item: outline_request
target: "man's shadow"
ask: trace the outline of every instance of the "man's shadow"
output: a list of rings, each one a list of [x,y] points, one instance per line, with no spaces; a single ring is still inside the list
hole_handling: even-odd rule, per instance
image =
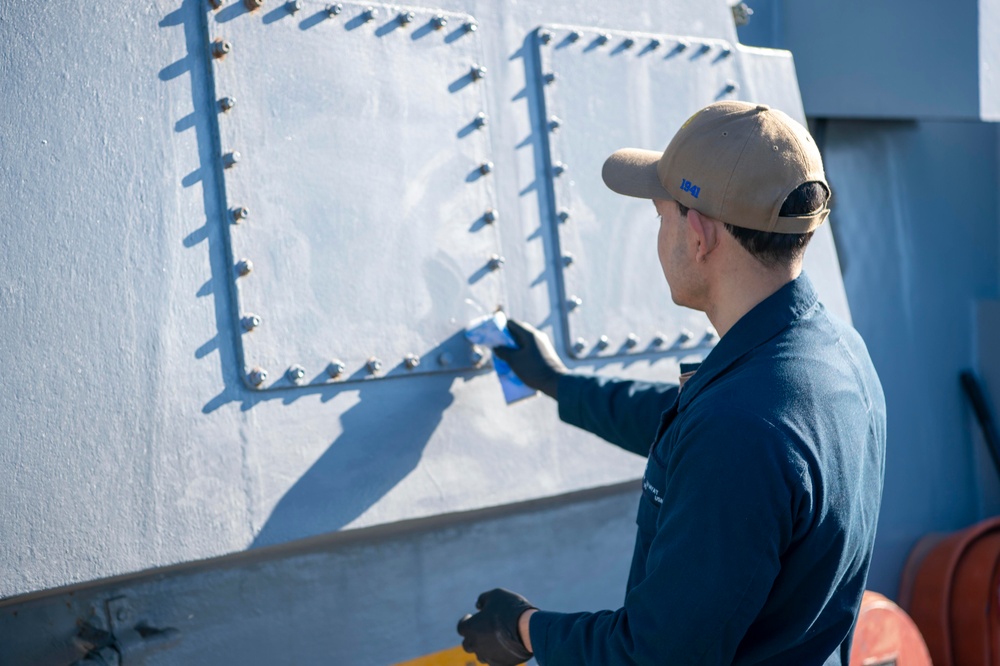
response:
[[[419,391],[411,381],[391,379],[362,384],[358,393],[360,401],[341,415],[342,434],[280,500],[250,547],[256,548],[336,531],[355,519],[377,502],[417,467],[425,447],[454,399],[451,390],[456,374],[426,375],[418,379]]]

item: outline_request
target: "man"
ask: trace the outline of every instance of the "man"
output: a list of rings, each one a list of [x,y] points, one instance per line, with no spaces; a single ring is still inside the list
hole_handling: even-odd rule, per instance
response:
[[[682,387],[569,374],[544,335],[527,325],[510,323],[519,348],[494,350],[526,382],[558,400],[560,418],[648,458],[638,511],[635,549],[623,607],[613,611],[566,614],[540,611],[517,594],[496,589],[478,598],[478,613],[459,622],[464,647],[491,665],[516,664],[535,656],[542,666],[569,664],[739,664],[848,665],[853,627],[869,568],[882,489],[885,436],[885,399],[864,344],[855,331],[826,312],[800,265],[811,234],[828,216],[829,192],[817,147],[805,128],[778,110],[740,102],[720,102],[699,111],[682,126],[663,153],[632,149],[618,151],[604,163],[604,182],[619,194],[651,199],[661,219],[657,251],[674,302],[705,312],[722,339]]]

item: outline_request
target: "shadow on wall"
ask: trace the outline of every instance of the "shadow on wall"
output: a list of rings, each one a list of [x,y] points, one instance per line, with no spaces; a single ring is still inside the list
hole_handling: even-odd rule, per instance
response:
[[[395,391],[374,383],[361,385],[358,394],[360,401],[341,415],[342,434],[280,500],[251,546],[256,548],[338,530],[365,512],[416,468],[427,444],[454,399],[451,389],[455,376],[422,377],[420,392],[406,390],[393,380],[386,380],[398,386]]]

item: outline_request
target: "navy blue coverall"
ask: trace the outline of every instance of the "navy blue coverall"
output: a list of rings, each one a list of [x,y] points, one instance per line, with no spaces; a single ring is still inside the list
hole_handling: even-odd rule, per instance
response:
[[[539,611],[530,618],[530,635],[540,665],[709,664],[848,665],[854,619],[864,590],[871,557],[882,490],[885,443],[885,403],[880,383],[860,335],[827,312],[804,274],[756,306],[726,333],[684,387],[565,374],[558,383],[559,417],[632,452],[649,456],[637,516],[638,529],[624,606],[616,611],[567,614]]]

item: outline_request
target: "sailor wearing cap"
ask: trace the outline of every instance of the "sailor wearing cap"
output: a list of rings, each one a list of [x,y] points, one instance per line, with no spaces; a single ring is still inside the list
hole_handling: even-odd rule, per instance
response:
[[[828,216],[829,193],[818,148],[806,129],[783,112],[761,105],[727,101],[710,105],[689,118],[663,152],[634,149],[617,150],[604,164],[603,180],[615,193],[652,200],[660,219],[658,254],[674,302],[705,312],[722,338],[685,384],[654,384],[569,373],[546,336],[527,324],[509,323],[519,347],[494,350],[526,383],[557,399],[560,418],[648,459],[638,509],[634,554],[623,605],[615,610],[561,614],[537,609],[521,596],[501,589],[482,594],[475,613],[459,622],[464,647],[490,665],[517,664],[534,655],[539,664],[743,664],[848,665],[853,627],[869,569],[882,490],[886,429],[884,395],[865,346],[857,332],[827,312],[802,268],[802,257],[813,232]]]

